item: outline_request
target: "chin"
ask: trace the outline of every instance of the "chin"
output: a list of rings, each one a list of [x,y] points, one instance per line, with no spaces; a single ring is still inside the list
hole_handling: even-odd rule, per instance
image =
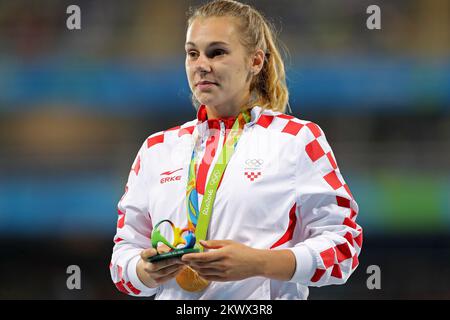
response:
[[[203,105],[207,105],[211,106],[212,105],[216,105],[217,103],[217,99],[215,99],[212,97],[208,97],[207,94],[202,94],[200,97],[196,96],[196,99]]]

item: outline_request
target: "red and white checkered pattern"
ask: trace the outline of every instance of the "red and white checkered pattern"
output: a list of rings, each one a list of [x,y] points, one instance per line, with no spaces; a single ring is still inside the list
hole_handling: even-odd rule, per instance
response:
[[[253,172],[245,172],[244,174],[249,180],[253,182],[255,180],[259,177],[261,176],[261,172],[255,172],[251,171]]]
[[[248,156],[264,159],[264,181],[255,184],[241,183],[243,168],[245,178],[252,182],[257,181],[262,177],[262,171],[238,166],[238,162],[229,163],[240,171],[225,171],[226,186],[219,189],[218,201],[214,205],[214,212],[209,232],[211,238],[241,239],[243,233],[249,246],[269,249],[282,248],[292,250],[297,260],[297,268],[291,282],[296,282],[298,286],[284,286],[280,295],[303,298],[307,297],[307,286],[319,286],[345,283],[357,266],[363,240],[362,229],[356,222],[358,206],[338,167],[335,157],[322,130],[317,124],[290,116],[256,107],[252,112],[252,120],[239,142],[237,151],[252,149],[269,136],[276,139],[267,144],[268,148]],[[136,266],[141,250],[151,246],[150,236],[153,220],[170,219],[181,226],[186,217],[179,214],[185,210],[184,201],[172,201],[185,197],[185,188],[175,184],[161,184],[155,179],[160,173],[177,169],[184,166],[179,175],[185,177],[189,163],[172,165],[172,151],[185,145],[187,160],[192,152],[191,139],[196,127],[200,136],[210,134],[202,125],[203,119],[198,118],[188,123],[151,135],[143,144],[133,163],[124,194],[120,200],[112,260],[110,266],[112,279],[119,291],[132,295],[147,296],[155,294],[158,290],[145,287],[136,275]],[[219,283],[203,292],[201,298],[223,297],[224,291],[228,299],[254,299],[267,298],[257,289],[264,287],[262,278],[254,277],[227,285],[225,292]],[[179,289],[174,281],[165,283],[157,299],[199,299]],[[212,163],[220,153],[223,144],[216,141],[214,152],[210,152]],[[277,159],[279,167],[274,173],[273,167],[276,163],[271,156],[279,156],[278,150],[283,152],[283,159]],[[207,146],[209,139],[205,136],[203,150],[208,150]],[[210,173],[211,164],[203,173],[205,177]],[[247,296],[241,296],[241,292],[248,292]],[[220,222],[214,223],[215,216]],[[202,159],[209,155],[206,151]]]
[[[316,170],[320,172],[323,180],[335,191],[342,196],[336,196],[336,206],[343,208],[347,208],[348,213],[340,224],[352,229],[342,236],[343,242],[334,246],[319,251],[319,255],[322,265],[316,269],[310,281],[310,285],[322,285],[325,283],[340,283],[334,280],[342,280],[354,271],[358,264],[358,257],[362,244],[362,228],[354,222],[356,218],[358,209],[351,192],[348,186],[345,182],[339,170],[333,153],[320,127],[316,123],[299,120],[293,117],[280,114],[273,115],[264,115],[260,117],[257,124],[263,127],[277,130],[295,136],[299,135],[302,130],[308,130],[304,135],[306,139],[304,151],[311,161]],[[289,239],[293,237],[293,230],[296,223],[296,216],[290,214],[288,227],[285,234],[272,247],[274,248],[284,243],[283,239]],[[344,277],[342,269],[345,269],[345,276]],[[328,273],[328,277],[322,277]]]
[[[112,270],[114,266],[111,262],[109,267],[112,273],[115,275],[116,279],[114,283],[117,289],[121,292],[129,295],[133,295],[138,296],[141,292],[141,291],[134,287],[130,281],[126,282],[124,278],[123,277],[123,269],[121,266],[117,265],[117,270]]]

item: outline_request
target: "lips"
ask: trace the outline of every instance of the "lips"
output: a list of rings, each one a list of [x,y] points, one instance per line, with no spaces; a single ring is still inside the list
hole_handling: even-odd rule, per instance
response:
[[[196,86],[200,86],[211,85],[217,85],[217,83],[210,81],[201,81],[197,83],[196,82]]]

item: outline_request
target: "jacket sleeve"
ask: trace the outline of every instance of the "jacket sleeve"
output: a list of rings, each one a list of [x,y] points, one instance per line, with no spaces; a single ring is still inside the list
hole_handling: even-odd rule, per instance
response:
[[[320,127],[309,121],[302,129],[299,135],[296,186],[296,213],[299,219],[300,235],[300,242],[291,248],[296,257],[296,271],[290,281],[309,286],[320,286],[345,283],[358,265],[358,257],[362,244],[362,228],[355,222],[358,212],[358,206],[341,174],[332,151],[323,132]]]
[[[152,223],[148,209],[148,173],[145,166],[145,157],[146,143],[144,143],[138,153],[133,163],[125,189],[125,193],[120,200],[118,204],[118,213],[117,230],[114,239],[114,244],[110,269],[111,276],[114,283],[118,290],[126,294],[134,296],[151,296],[157,293],[157,288],[149,288],[143,284],[137,276],[136,265],[140,258],[140,254],[142,250],[151,247],[150,237],[152,228]]]

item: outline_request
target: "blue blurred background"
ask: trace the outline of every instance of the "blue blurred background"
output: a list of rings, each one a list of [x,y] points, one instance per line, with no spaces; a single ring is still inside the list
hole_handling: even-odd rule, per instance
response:
[[[109,277],[108,269],[117,217],[116,205],[122,195],[131,164],[142,142],[151,134],[191,120],[195,117],[184,68],[185,12],[202,1],[148,0],[116,1],[0,0],[0,251],[0,298],[98,299],[127,297],[117,292]],[[250,1],[273,21],[286,48],[286,63],[293,115],[319,124],[325,132],[336,156],[338,164],[360,207],[358,222],[364,228],[365,236],[359,267],[346,285],[311,289],[311,299],[331,298],[346,299],[450,298],[450,2],[446,0],[371,1],[361,0],[273,1]],[[72,264],[80,265],[82,272],[82,291],[66,289],[66,267]],[[66,27],[66,7],[76,3],[81,9],[81,30],[70,31]],[[381,7],[382,30],[368,30],[366,8],[373,3]],[[368,290],[366,268],[373,264],[381,266],[382,290]]]

